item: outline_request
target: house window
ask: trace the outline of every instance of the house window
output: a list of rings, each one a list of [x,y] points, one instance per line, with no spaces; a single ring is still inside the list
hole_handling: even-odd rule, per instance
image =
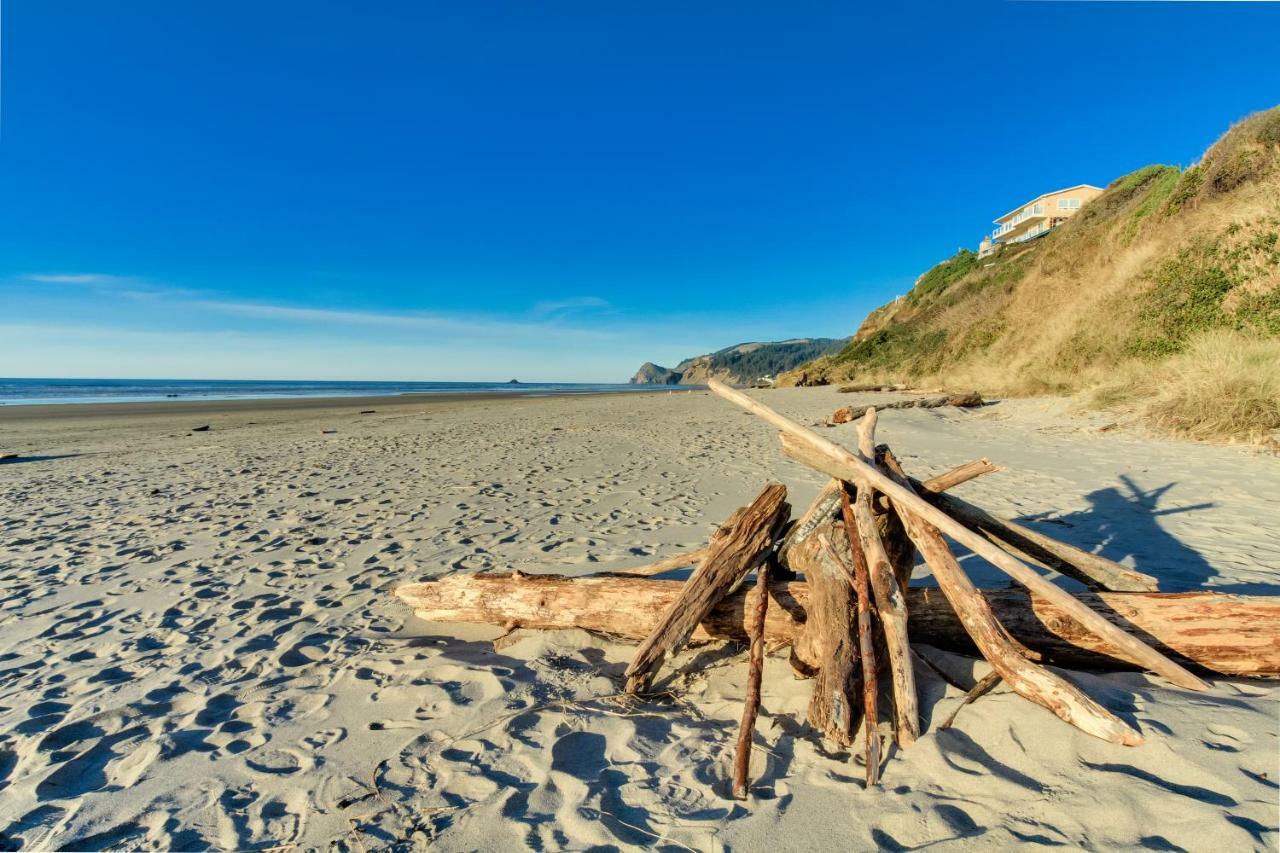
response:
[[[1080,205],[1080,200],[1077,198],[1066,198],[1058,200],[1058,208],[1061,210],[1072,210],[1079,209]]]
[[[1038,203],[1034,205],[1033,214],[1037,215],[1042,213],[1043,209],[1042,204]]]

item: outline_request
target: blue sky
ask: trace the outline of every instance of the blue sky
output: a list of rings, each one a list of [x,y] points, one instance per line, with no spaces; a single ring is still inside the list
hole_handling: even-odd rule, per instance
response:
[[[851,334],[868,310],[902,292],[928,266],[979,239],[993,217],[1042,191],[1083,182],[1101,184],[1150,162],[1189,164],[1235,119],[1280,102],[1280,5],[1261,3],[500,3],[81,0],[4,0],[0,121],[0,375],[16,376],[623,381],[644,359],[666,363],[744,340]]]

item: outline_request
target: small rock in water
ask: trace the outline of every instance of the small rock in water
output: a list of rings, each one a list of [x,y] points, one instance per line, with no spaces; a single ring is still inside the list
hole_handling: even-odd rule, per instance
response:
[[[369,409],[371,410],[362,410],[361,409],[360,414],[364,415],[365,414],[371,414],[376,413],[376,410]]]
[[[328,429],[326,430],[322,430],[322,434],[332,434],[337,432],[337,430],[335,429]]]
[[[8,460],[15,459],[19,458],[19,454],[15,452],[0,452],[0,460]]]
[[[191,432],[206,432],[210,430],[210,425],[203,425],[191,428]]]

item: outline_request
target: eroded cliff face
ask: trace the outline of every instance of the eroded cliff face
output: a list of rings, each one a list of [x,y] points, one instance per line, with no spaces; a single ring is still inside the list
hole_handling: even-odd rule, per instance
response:
[[[679,384],[681,380],[681,374],[668,368],[662,367],[651,362],[645,362],[629,381],[630,384]]]
[[[670,369],[649,362],[644,364],[631,380],[631,384],[666,384],[703,385],[712,379],[735,384],[753,384],[764,381],[771,381],[774,376],[812,359],[838,350],[846,342],[841,339],[820,339],[800,338],[776,342],[751,342],[735,345],[715,352],[686,359]]]

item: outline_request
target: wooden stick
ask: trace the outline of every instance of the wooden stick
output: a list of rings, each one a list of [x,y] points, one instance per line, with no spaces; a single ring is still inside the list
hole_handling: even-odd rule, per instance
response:
[[[1005,470],[1003,466],[995,465],[985,458],[965,463],[926,481],[923,485],[924,490],[931,493],[943,492],[979,476]]]
[[[707,553],[707,548],[671,556],[649,564],[612,571],[606,570],[592,573],[584,577],[649,577],[676,569],[692,566],[696,566],[703,560]]]
[[[845,512],[846,529],[857,534],[868,565],[871,586],[875,596],[876,608],[883,631],[894,697],[896,739],[899,747],[904,749],[916,741],[919,735],[919,717],[917,693],[908,637],[908,614],[902,588],[884,546],[872,508],[873,498],[870,488],[859,488],[851,508],[846,495],[842,508]],[[866,458],[875,459],[875,430],[877,415],[873,407],[858,424],[859,451]],[[886,530],[892,533],[900,524],[886,525]]]
[[[1123,632],[1030,568],[928,503],[906,485],[897,482],[846,449],[838,446],[744,394],[714,380],[709,380],[708,388],[798,439],[796,444],[811,452],[792,457],[828,474],[855,484],[864,483],[873,486],[891,498],[896,506],[914,513],[1008,574],[1029,589],[1053,602],[1109,641],[1127,659],[1167,678],[1174,683],[1189,689],[1206,690],[1209,686],[1187,670],[1137,639]]]
[[[1061,677],[1021,656],[1013,640],[997,620],[985,600],[962,570],[938,529],[895,501],[895,505],[911,538],[924,557],[940,587],[983,655],[1016,692],[1028,699],[1047,708],[1060,718],[1087,733],[1119,745],[1135,746],[1144,742],[1140,734]],[[886,469],[901,483],[907,483],[890,454],[885,454]]]
[[[744,708],[736,750],[734,766],[733,794],[736,799],[747,799],[749,766],[754,729],[759,708],[765,644],[764,629],[768,606],[769,566],[767,560],[757,570],[755,621],[751,637],[748,675]]]
[[[879,780],[880,746],[878,728],[878,697],[877,658],[873,642],[871,596],[868,565],[854,521],[852,508],[846,491],[843,496],[842,508],[852,559],[857,605],[859,649],[862,664],[863,682],[866,779],[867,787],[875,785]]]
[[[1043,566],[1080,581],[1093,588],[1117,591],[1155,591],[1159,588],[1157,579],[1100,556],[1054,539],[1042,533],[993,514],[969,502],[951,495],[923,493],[928,501],[972,530],[1024,557]]]
[[[790,508],[785,500],[786,488],[780,484],[768,484],[752,504],[735,512],[731,524],[724,525],[713,537],[706,556],[690,578],[682,586],[679,597],[669,606],[658,625],[637,651],[625,674],[627,678],[626,691],[632,694],[646,689],[665,656],[681,647],[718,601],[737,587],[748,573],[767,557],[772,548],[775,533],[789,516]]]
[[[966,706],[987,693],[997,685],[1002,679],[999,673],[993,670],[977,682],[974,687],[967,692],[960,704],[939,727],[939,731],[951,728],[960,711]]]
[[[515,573],[456,574],[399,587],[394,594],[428,623],[516,624],[526,629],[584,629],[638,642],[652,633],[667,608],[679,598],[683,585],[666,580],[602,577],[583,578]],[[1233,677],[1280,677],[1280,596],[1249,596],[1201,591],[1184,593],[1075,593],[1081,602],[1102,612],[1123,629],[1151,639],[1165,649],[1210,670]],[[1016,641],[1019,653],[1039,661],[1093,668],[1130,668],[1109,643],[1054,604],[1019,587],[982,590],[991,609]],[[906,589],[910,640],[965,654],[976,648],[942,592],[935,588]],[[812,591],[805,582],[774,582],[765,630],[767,644],[795,643],[805,629]],[[718,603],[692,634],[694,640],[748,640],[755,611],[753,591],[739,591]]]

